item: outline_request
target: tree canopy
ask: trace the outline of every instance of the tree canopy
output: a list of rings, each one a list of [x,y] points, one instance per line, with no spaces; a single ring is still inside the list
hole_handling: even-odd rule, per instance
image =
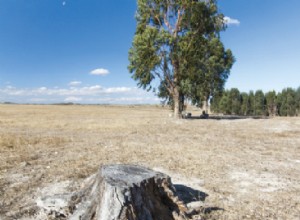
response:
[[[224,21],[224,17],[218,10],[216,0],[137,0],[138,6],[136,16],[137,24],[136,31],[129,54],[129,59],[130,63],[128,67],[133,79],[137,81],[138,86],[148,90],[154,89],[158,89],[159,96],[167,99],[174,106],[174,114],[177,118],[180,115],[185,98],[191,99],[194,104],[198,104],[223,90],[224,84],[229,75],[229,72],[234,62],[234,58],[231,51],[225,49],[220,39],[219,33],[226,28]],[[153,86],[153,82],[159,82],[157,88]]]

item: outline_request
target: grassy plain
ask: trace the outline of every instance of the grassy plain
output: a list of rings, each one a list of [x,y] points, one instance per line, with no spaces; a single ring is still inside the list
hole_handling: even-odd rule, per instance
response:
[[[208,217],[212,219],[300,219],[300,118],[284,118],[225,120],[176,120],[169,117],[170,109],[156,106],[97,106],[13,105],[0,105],[0,219],[19,219],[35,214],[32,206],[39,195],[45,191],[76,190],[85,178],[96,172],[100,165],[116,163],[138,164],[162,171],[170,175],[174,182],[179,182],[208,194],[204,203],[207,210],[224,209],[211,212]],[[201,113],[194,109],[193,115]],[[66,186],[65,190],[60,188]]]

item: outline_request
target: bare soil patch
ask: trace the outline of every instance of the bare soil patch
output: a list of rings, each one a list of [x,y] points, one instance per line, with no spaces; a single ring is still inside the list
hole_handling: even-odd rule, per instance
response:
[[[40,195],[68,192],[78,189],[85,179],[96,172],[100,165],[120,163],[141,165],[164,172],[170,176],[175,184],[182,184],[207,194],[203,205],[214,211],[204,214],[209,219],[300,219],[300,118],[241,119],[237,120],[175,120],[169,117],[170,109],[153,106],[49,106],[27,105],[0,105],[0,219],[26,219],[27,217],[38,216],[37,210],[33,208]],[[194,111],[192,115],[201,114],[201,111]]]

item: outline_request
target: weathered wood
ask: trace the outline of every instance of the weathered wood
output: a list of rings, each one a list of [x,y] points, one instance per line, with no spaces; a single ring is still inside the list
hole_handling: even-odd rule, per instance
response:
[[[180,220],[187,219],[187,208],[185,204],[177,198],[175,189],[172,184],[170,177],[162,173],[151,170],[147,168],[133,165],[108,165],[100,168],[97,174],[86,183],[82,190],[74,194],[70,197],[66,207],[52,209],[55,213],[57,219],[60,215],[67,219],[96,220]],[[45,203],[39,206],[48,206]],[[65,204],[64,202],[60,201],[60,204]],[[53,200],[52,205],[55,207]]]

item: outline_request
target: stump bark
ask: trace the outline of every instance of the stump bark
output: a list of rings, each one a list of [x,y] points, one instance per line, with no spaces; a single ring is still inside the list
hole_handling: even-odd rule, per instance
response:
[[[184,203],[177,198],[176,192],[171,182],[170,177],[162,173],[154,171],[144,167],[129,165],[109,165],[101,167],[96,175],[88,181],[82,189],[78,192],[73,194],[69,199],[67,207],[55,209],[64,211],[56,216],[63,215],[66,219],[97,220],[179,220],[188,219],[186,212],[187,209]]]

